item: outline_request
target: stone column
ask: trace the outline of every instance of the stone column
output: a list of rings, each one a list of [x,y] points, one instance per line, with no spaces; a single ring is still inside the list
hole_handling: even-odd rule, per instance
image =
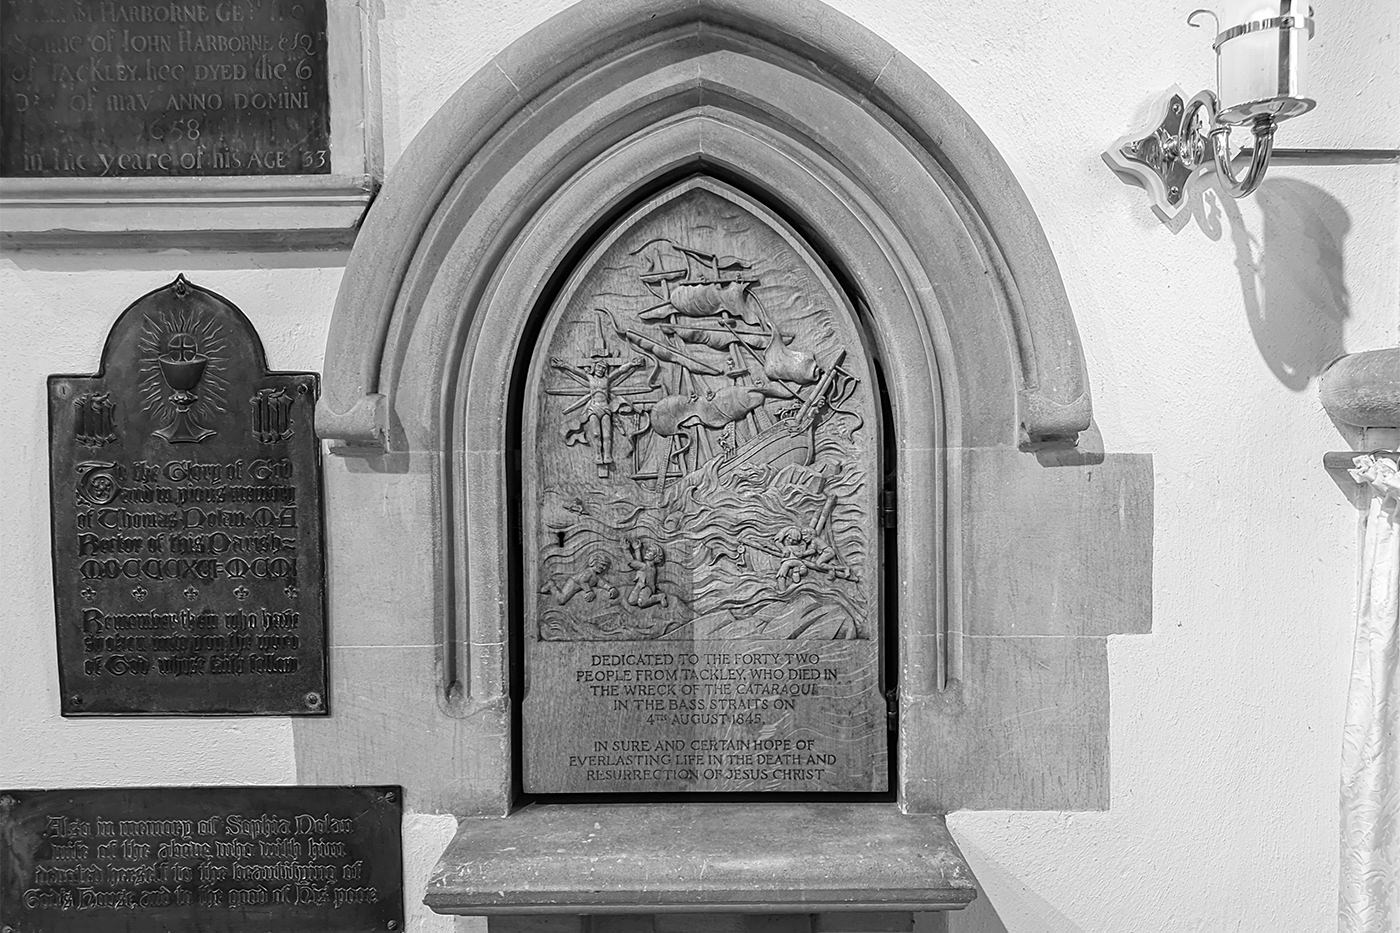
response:
[[[1400,926],[1400,894],[1393,885],[1400,870],[1400,839],[1390,821],[1400,804],[1400,742],[1395,735],[1393,717],[1400,698],[1396,650],[1400,635],[1400,521],[1400,474],[1394,453],[1400,445],[1400,347],[1342,357],[1325,372],[1321,388],[1323,405],[1358,450],[1329,453],[1325,462],[1355,482],[1355,500],[1365,512],[1351,673],[1341,755],[1340,870],[1338,928],[1344,933],[1384,933]]]

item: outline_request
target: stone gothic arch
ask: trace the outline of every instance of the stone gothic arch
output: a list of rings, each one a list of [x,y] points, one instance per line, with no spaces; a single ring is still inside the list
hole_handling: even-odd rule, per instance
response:
[[[422,725],[422,736],[367,737],[354,719],[302,731],[297,750],[306,771],[319,777],[367,774],[363,761],[329,750],[348,737],[417,761],[476,741],[495,750],[473,762],[433,760],[436,804],[459,811],[500,812],[510,800],[508,510],[509,413],[529,330],[578,252],[627,207],[683,177],[714,176],[771,206],[822,253],[866,317],[890,398],[898,449],[900,714],[899,799],[909,809],[939,810],[965,805],[1102,807],[1106,801],[1106,678],[1102,635],[1146,628],[1151,479],[1144,458],[1045,468],[1030,449],[1069,448],[1091,422],[1088,383],[1076,330],[1053,257],[1035,214],[1003,160],[968,115],[923,71],[865,28],[820,3],[779,0],[584,0],[503,50],[443,105],[396,164],[356,240],[332,319],[319,421],[321,433],[367,465],[332,472],[331,496],[360,497],[390,476],[402,501],[374,520],[378,538],[347,549],[345,579],[369,572],[422,580],[429,592],[389,608],[347,583],[336,640],[359,649],[383,645],[390,613],[405,644],[433,646],[433,663],[403,672],[426,683],[393,700]],[[1014,690],[1052,702],[1071,694],[1087,713],[985,739],[977,734],[1002,707],[1017,663],[1046,683]],[[1013,505],[1030,497],[1044,516],[1074,516],[1075,529],[1049,557]],[[977,642],[1029,630],[1065,638],[1053,662]],[[1034,588],[1049,575],[1059,588],[1084,582],[1087,595],[1049,599]],[[366,657],[347,652],[335,676],[353,679]],[[974,761],[973,738],[1008,762]],[[1025,772],[1044,766],[1059,777],[1028,782]],[[1018,630],[1005,614],[1038,615]],[[364,537],[366,529],[343,527],[344,539]]]

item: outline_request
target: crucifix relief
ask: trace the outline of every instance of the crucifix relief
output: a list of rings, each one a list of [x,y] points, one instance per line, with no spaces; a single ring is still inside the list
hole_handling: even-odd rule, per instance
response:
[[[628,397],[647,394],[655,389],[651,386],[626,386],[624,381],[647,362],[642,356],[636,356],[626,360],[611,355],[603,328],[603,311],[599,310],[598,338],[588,359],[575,364],[556,357],[550,357],[550,366],[571,379],[570,384],[545,389],[546,394],[578,398],[562,410],[571,419],[564,422],[563,435],[566,444],[589,444],[593,447],[597,476],[605,479],[614,463],[613,455],[615,424],[618,415],[637,411]]]
[[[887,787],[887,731],[882,679],[879,496],[881,425],[876,381],[852,306],[811,249],[766,209],[716,182],[694,179],[640,207],[594,245],[548,313],[527,381],[522,430],[524,625],[529,690],[523,702],[525,787],[530,792],[877,791]]]

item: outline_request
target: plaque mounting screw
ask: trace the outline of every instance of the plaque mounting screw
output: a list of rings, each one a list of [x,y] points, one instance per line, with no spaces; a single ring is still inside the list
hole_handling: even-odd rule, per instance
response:
[[[391,802],[395,801],[397,794],[393,791],[389,791],[384,794],[384,798],[386,802]]]
[[[69,696],[69,700],[72,705],[80,706],[83,702],[83,697],[79,694],[73,694]]]
[[[0,809],[5,809],[7,810],[13,807],[18,803],[17,799],[10,795],[0,796]],[[8,930],[13,929],[7,925],[3,929]]]
[[[387,929],[393,931],[399,929],[399,923],[394,920],[389,920],[387,923]]]
[[[316,692],[307,692],[304,697],[305,704],[308,708],[317,709],[321,707],[323,701],[321,695]]]

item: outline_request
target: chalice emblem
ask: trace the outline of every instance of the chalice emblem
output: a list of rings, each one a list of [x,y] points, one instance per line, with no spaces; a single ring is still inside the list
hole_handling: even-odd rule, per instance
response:
[[[175,411],[169,423],[153,432],[170,443],[199,443],[217,432],[197,423],[191,409],[199,399],[194,391],[203,377],[209,358],[201,353],[193,336],[185,332],[178,332],[171,335],[165,343],[165,353],[156,358],[162,377],[172,391],[169,400]]]

